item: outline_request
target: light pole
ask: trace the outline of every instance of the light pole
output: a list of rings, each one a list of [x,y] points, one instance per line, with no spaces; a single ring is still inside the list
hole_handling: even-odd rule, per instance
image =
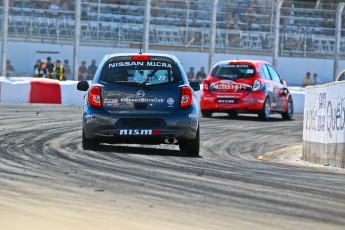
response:
[[[143,51],[144,53],[148,52],[149,46],[149,40],[150,22],[150,18],[151,4],[151,0],[146,0],[145,7],[145,12],[144,25],[143,47]]]
[[[280,13],[282,4],[284,0],[277,0],[277,3],[275,11],[276,11],[275,23],[274,32],[274,38],[273,55],[273,59],[272,63],[274,67],[277,67],[278,60],[279,46],[279,39],[280,21]]]
[[[7,63],[6,65],[7,57],[7,49],[8,31],[8,24],[9,6],[9,0],[4,0],[3,3],[3,14],[2,33],[2,37],[1,58],[2,56],[1,63],[1,72],[2,76],[6,76],[6,72]]]
[[[345,3],[339,3],[337,10],[336,17],[336,28],[335,33],[336,39],[335,46],[334,65],[333,80],[335,81],[339,71],[339,61],[340,45],[341,35],[342,17],[342,13],[344,9]]]
[[[75,9],[75,31],[74,50],[74,55],[73,70],[74,70],[73,74],[73,78],[74,80],[78,80],[78,69],[79,53],[80,35],[80,29],[81,11],[81,0],[76,0]]]
[[[216,42],[216,18],[217,10],[218,0],[213,0],[212,6],[211,21],[210,35],[209,54],[208,71],[210,71],[213,65],[214,59],[215,48]]]

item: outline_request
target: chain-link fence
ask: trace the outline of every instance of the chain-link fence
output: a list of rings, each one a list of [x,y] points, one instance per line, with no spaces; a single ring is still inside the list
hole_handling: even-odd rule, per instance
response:
[[[228,53],[234,50],[246,53],[273,51],[274,30],[273,23],[275,19],[274,2],[265,0],[240,1],[219,0],[217,13],[216,52]],[[337,6],[337,1],[317,1],[313,3],[304,3],[300,1],[285,1],[281,10],[279,50],[280,54],[298,55],[333,54],[335,49],[335,18]],[[152,0],[149,39],[150,45],[181,47],[181,49],[196,48],[202,51],[207,51],[210,39],[211,0]],[[95,42],[104,41],[104,44],[128,44],[142,42],[145,5],[145,0],[84,0],[82,4],[81,41]],[[75,1],[53,0],[14,0],[10,6],[9,27],[9,36],[26,39],[47,38],[59,41],[74,39],[74,9]],[[345,39],[341,39],[341,53],[345,53]],[[345,34],[344,29],[341,34]]]

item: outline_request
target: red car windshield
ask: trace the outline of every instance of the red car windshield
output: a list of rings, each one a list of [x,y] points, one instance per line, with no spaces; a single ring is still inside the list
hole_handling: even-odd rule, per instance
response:
[[[255,72],[255,68],[247,64],[222,64],[217,66],[212,70],[211,76],[218,78],[234,79],[247,78],[254,76]]]

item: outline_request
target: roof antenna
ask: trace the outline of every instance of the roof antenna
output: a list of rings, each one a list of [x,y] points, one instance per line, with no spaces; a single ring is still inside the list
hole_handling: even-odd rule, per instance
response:
[[[142,43],[140,43],[139,54],[142,54]]]

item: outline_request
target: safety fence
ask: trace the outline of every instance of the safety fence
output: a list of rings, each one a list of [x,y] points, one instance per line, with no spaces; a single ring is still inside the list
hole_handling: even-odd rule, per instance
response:
[[[217,19],[216,44],[217,52],[230,52],[230,50],[240,50],[244,52],[261,51],[273,51],[275,9],[275,1],[255,0],[244,4],[239,1],[231,1],[219,0],[218,4]],[[297,1],[284,1],[281,11],[279,53],[296,53],[302,55],[311,54],[332,54],[335,50],[335,15],[338,4],[331,4],[301,3]],[[210,42],[210,25],[211,5],[209,0],[183,0],[171,1],[151,0],[150,16],[149,41],[152,45],[192,47],[206,50]],[[90,0],[82,3],[81,40],[91,42],[105,41],[114,44],[124,43],[129,44],[143,42],[143,27],[145,7],[145,1],[120,1]],[[55,10],[47,1],[14,1],[14,5],[10,7],[9,28],[9,35],[12,37],[28,39],[46,38],[56,40],[74,40],[74,1],[66,1]],[[345,54],[345,39],[342,39],[340,52]],[[341,30],[344,35],[345,30]]]

